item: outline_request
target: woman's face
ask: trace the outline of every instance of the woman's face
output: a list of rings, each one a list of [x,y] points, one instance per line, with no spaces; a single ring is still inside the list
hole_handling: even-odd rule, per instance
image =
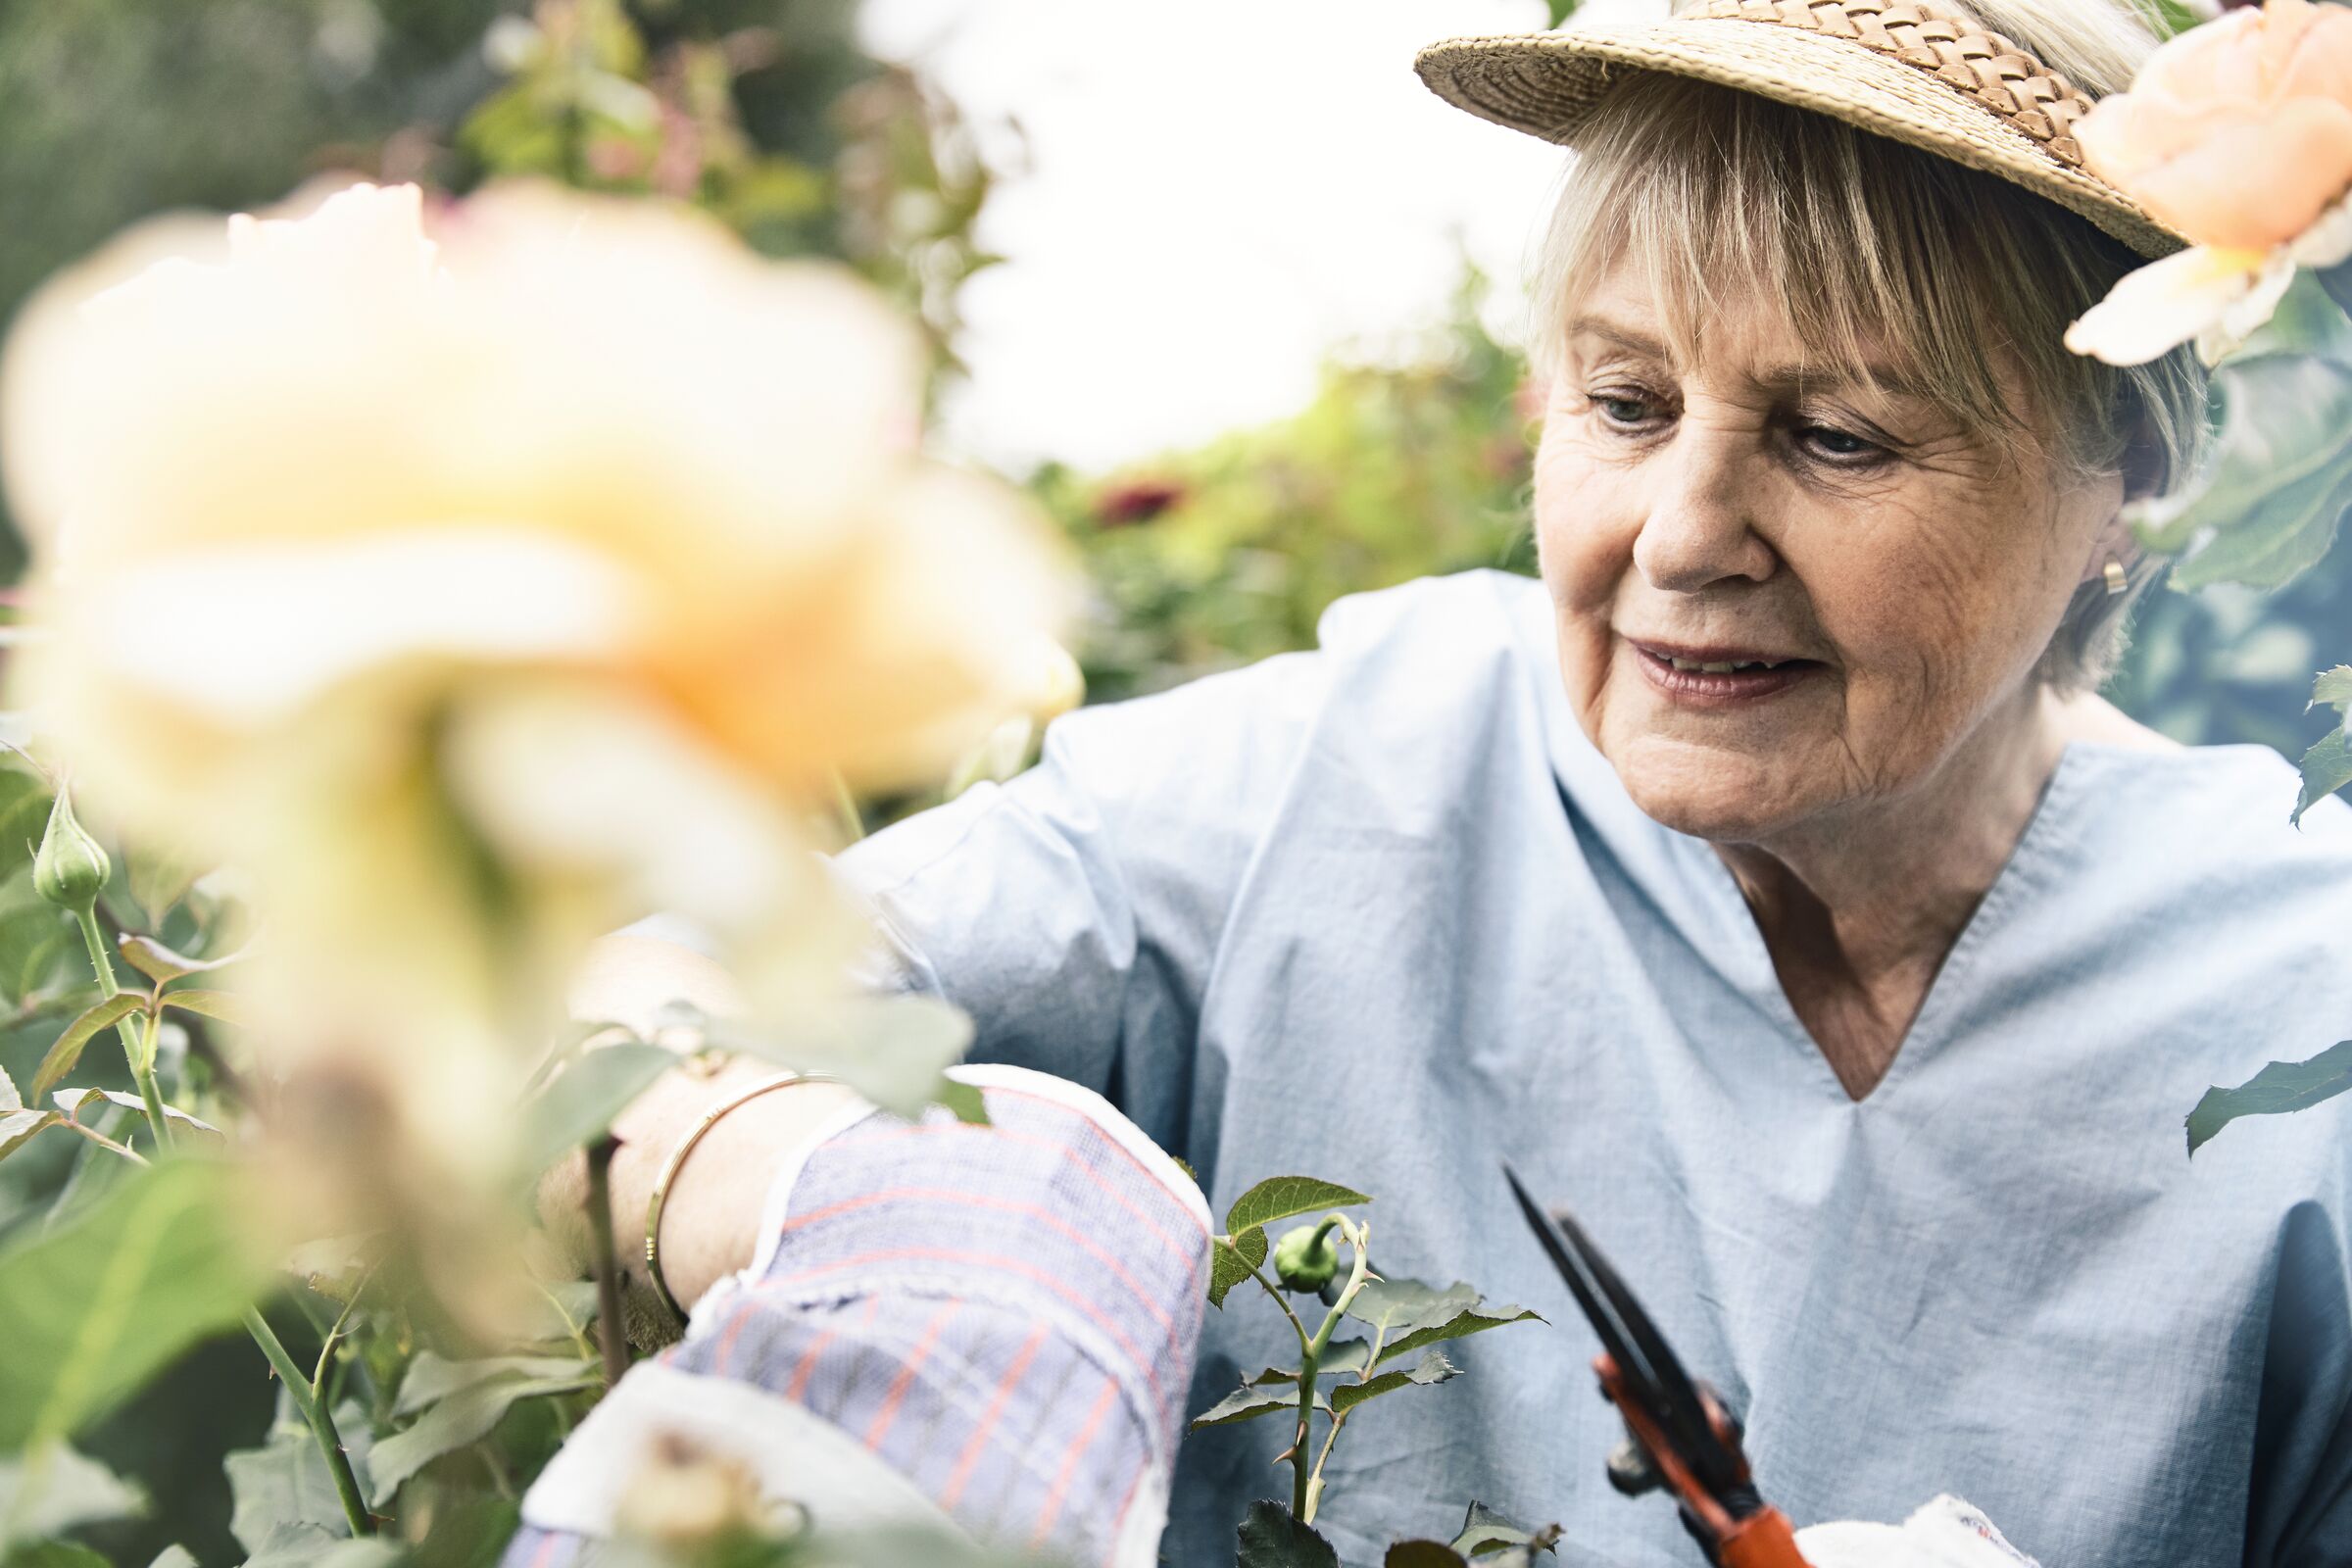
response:
[[[1800,380],[1804,346],[1778,311],[1727,298],[1714,307],[1693,364],[1677,363],[1638,270],[1620,266],[1574,312],[1537,460],[1535,508],[1543,571],[1560,618],[1562,676],[1581,724],[1645,812],[1673,828],[1724,842],[1750,842],[1835,821],[1840,809],[1891,802],[2023,711],[2033,671],[2122,502],[2120,480],[2060,484],[2046,459],[2016,460],[1920,398],[1818,368]]]

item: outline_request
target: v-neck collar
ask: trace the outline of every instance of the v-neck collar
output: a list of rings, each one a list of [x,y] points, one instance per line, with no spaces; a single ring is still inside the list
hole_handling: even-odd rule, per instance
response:
[[[2082,742],[2067,742],[2016,842],[1946,954],[1885,1070],[1868,1092],[1857,1098],[1848,1093],[1820,1045],[1794,1010],[1758,924],[1731,869],[1707,842],[1658,825],[1657,832],[1673,844],[1673,854],[1695,862],[1693,876],[1710,882],[1740,950],[1737,969],[1750,1003],[1781,1033],[1831,1096],[1857,1108],[1878,1102],[1940,1053],[1989,949],[1997,945],[2012,910],[2042,885],[2056,840],[2064,839],[2089,760]]]
[[[1852,1098],[1789,1001],[1761,931],[1730,868],[1707,841],[1667,827],[1641,810],[1569,710],[1557,663],[1557,633],[1549,595],[1539,590],[1522,600],[1517,638],[1544,715],[1547,753],[1560,789],[1660,909],[1802,1059],[1802,1070],[1838,1102],[1857,1109],[1879,1102],[1939,1054],[1988,948],[1995,945],[2011,911],[2041,884],[2055,845],[2063,841],[2100,746],[2068,741],[2015,845],[1945,956],[1885,1072],[1865,1096]]]

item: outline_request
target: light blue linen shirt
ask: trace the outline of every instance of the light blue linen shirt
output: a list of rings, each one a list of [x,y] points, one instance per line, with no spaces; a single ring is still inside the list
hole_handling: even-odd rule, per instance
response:
[[[1308,1172],[1373,1193],[1374,1257],[1389,1272],[1473,1283],[1550,1318],[1462,1343],[1462,1379],[1387,1397],[1349,1424],[1333,1464],[1323,1526],[1349,1565],[1375,1564],[1392,1538],[1450,1535],[1470,1498],[1568,1528],[1562,1560],[1643,1568],[1699,1561],[1666,1500],[1613,1494],[1602,1458],[1620,1431],[1587,1368],[1596,1343],[1510,1207],[1498,1159],[1576,1209],[1685,1357],[1743,1414],[1760,1487],[1797,1522],[1900,1518],[1942,1490],[1965,1495],[2048,1568],[2352,1564],[2352,1283],[2346,1267],[2347,1097],[2306,1113],[2238,1122],[2189,1161],[2181,1117],[2204,1090],[2352,1035],[2352,811],[2329,800],[2290,830],[2293,770],[2254,746],[2164,753],[2072,744],[2012,858],[1952,951],[1882,1085],[1852,1102],[1791,1010],[1739,889],[1711,847],[1645,818],[1576,727],[1559,686],[1549,604],[1538,583],[1481,572],[1342,601],[1324,619],[1321,649],[1056,722],[1040,768],[878,834],[841,862],[888,917],[910,977],[975,1015],[981,1055],[1041,1068],[1102,1090],[1198,1170],[1217,1211],[1263,1176]],[[1288,1495],[1279,1421],[1202,1433],[1186,1443],[1164,1560],[1183,1568],[1231,1564],[1236,1519],[1252,1497]],[[1248,1289],[1209,1316],[1191,1402],[1197,1411],[1283,1354],[1289,1331]]]

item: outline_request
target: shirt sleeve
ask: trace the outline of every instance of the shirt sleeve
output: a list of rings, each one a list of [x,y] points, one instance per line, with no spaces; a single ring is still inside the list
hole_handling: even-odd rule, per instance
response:
[[[848,851],[834,862],[845,879],[871,904],[887,945],[890,983],[943,997],[971,1015],[977,1035],[972,1057],[1032,1067],[1102,1092],[1163,1145],[1182,1144],[1200,1001],[1232,905],[1317,716],[1324,676],[1320,654],[1288,655],[1147,699],[1069,713],[1050,727],[1040,765],[1004,785],[980,784],[953,802],[891,827]]]
[[[1039,1073],[985,1065],[956,1071],[983,1092],[991,1123],[972,1127],[938,1109],[912,1123],[858,1105],[774,1183],[754,1262],[699,1300],[683,1343],[629,1371],[532,1486],[505,1568],[567,1568],[589,1544],[619,1534],[655,1535],[677,1512],[700,1525],[707,1510],[676,1503],[663,1466],[740,1477],[746,1507],[766,1518],[791,1508],[821,1529],[918,1531],[946,1544],[922,1561],[961,1560],[959,1539],[1102,1568],[1152,1568],[1166,1516],[1184,1397],[1204,1305],[1210,1216],[1196,1185],[1098,1096]]]

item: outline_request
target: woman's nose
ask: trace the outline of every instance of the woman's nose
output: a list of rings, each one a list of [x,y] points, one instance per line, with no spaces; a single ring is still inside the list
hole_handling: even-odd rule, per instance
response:
[[[1649,460],[1655,466],[1649,507],[1634,545],[1633,562],[1648,584],[1663,591],[1695,592],[1728,579],[1761,580],[1770,575],[1778,558],[1752,525],[1755,474],[1733,434],[1686,425],[1671,444]]]

